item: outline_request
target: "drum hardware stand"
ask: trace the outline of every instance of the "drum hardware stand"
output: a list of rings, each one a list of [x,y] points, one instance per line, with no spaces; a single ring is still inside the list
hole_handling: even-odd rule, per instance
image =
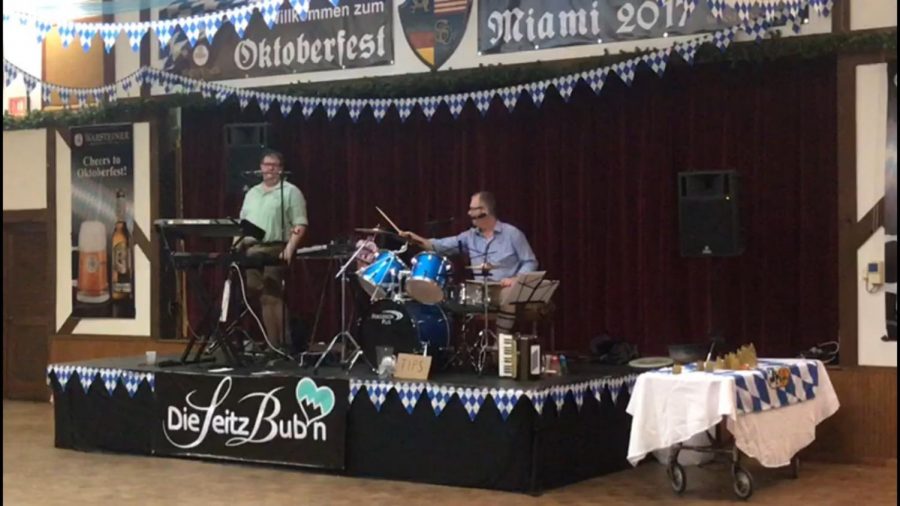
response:
[[[487,354],[492,338],[495,343],[497,339],[496,333],[490,330],[489,325],[489,306],[490,304],[488,286],[488,277],[489,273],[486,264],[482,263],[482,300],[484,324],[483,330],[479,332],[477,341],[475,347],[477,350],[477,359],[474,365],[475,369],[480,377],[483,373],[484,367],[487,360]]]
[[[466,315],[466,319],[463,323],[462,338],[462,344],[450,358],[447,362],[444,367],[445,370],[456,364],[463,366],[467,364],[475,367],[476,359],[474,355],[475,353],[475,346],[470,346],[466,338],[468,334],[468,326],[472,319],[472,315]]]
[[[362,244],[341,268],[335,278],[340,278],[341,282],[341,329],[332,339],[328,346],[322,353],[320,357],[313,367],[314,373],[318,370],[324,360],[330,353],[339,340],[342,340],[340,365],[348,365],[347,370],[351,369],[361,354],[364,361],[373,372],[376,370],[368,359],[362,353],[361,347],[352,335],[347,324],[346,312],[346,294],[347,276],[346,272],[348,268],[355,260],[366,244]],[[353,355],[349,360],[346,355],[348,339],[354,348]]]

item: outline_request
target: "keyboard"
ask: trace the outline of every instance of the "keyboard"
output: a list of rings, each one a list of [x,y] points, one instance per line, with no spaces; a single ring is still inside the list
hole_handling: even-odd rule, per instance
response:
[[[184,236],[193,236],[211,238],[218,238],[251,237],[261,241],[265,234],[263,230],[247,220],[227,219],[160,219],[154,221],[154,225],[160,232],[177,234]]]
[[[500,377],[506,377],[515,378],[517,373],[516,342],[512,334],[499,333],[498,336],[498,371]]]

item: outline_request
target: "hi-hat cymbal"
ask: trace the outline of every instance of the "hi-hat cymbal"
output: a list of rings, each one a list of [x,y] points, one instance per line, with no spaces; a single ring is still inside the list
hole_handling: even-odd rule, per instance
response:
[[[494,267],[494,266],[490,264],[481,264],[477,265],[474,265],[466,266],[466,269],[476,271],[489,271],[495,268]]]

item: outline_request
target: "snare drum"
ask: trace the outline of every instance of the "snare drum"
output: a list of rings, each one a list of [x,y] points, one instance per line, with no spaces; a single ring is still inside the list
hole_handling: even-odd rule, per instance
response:
[[[480,281],[466,280],[460,292],[460,303],[465,305],[476,306],[481,306],[486,303],[489,307],[498,306],[501,298],[503,288],[499,282],[493,281],[487,281],[487,291],[486,295],[484,283]]]
[[[405,264],[394,252],[383,250],[377,256],[374,262],[370,265],[361,269],[357,272],[361,286],[365,289],[368,294],[377,300],[389,296],[391,292],[398,288],[400,271],[407,269]]]
[[[452,265],[445,257],[432,252],[421,252],[413,258],[410,276],[406,282],[406,293],[415,300],[425,304],[436,304],[444,300],[444,290]]]

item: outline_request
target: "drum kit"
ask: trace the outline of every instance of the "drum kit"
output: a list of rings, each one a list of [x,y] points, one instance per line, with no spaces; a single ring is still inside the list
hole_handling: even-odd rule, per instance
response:
[[[483,371],[488,353],[496,347],[496,336],[488,327],[490,315],[499,309],[500,283],[487,281],[491,268],[489,264],[468,267],[481,281],[468,280],[458,284],[453,282],[453,265],[448,258],[432,251],[424,251],[415,255],[408,265],[401,257],[408,247],[408,241],[397,233],[381,228],[359,228],[355,231],[363,235],[391,237],[404,245],[398,250],[381,249],[372,263],[359,269],[356,274],[361,286],[369,296],[371,304],[359,320],[359,349],[369,364],[376,364],[379,348],[390,348],[395,353],[418,353],[432,355],[446,368],[456,365],[473,367],[479,374]],[[477,315],[483,316],[484,328],[480,331],[474,344],[467,341],[470,326]],[[455,348],[451,338],[455,321],[460,323],[460,338]]]

